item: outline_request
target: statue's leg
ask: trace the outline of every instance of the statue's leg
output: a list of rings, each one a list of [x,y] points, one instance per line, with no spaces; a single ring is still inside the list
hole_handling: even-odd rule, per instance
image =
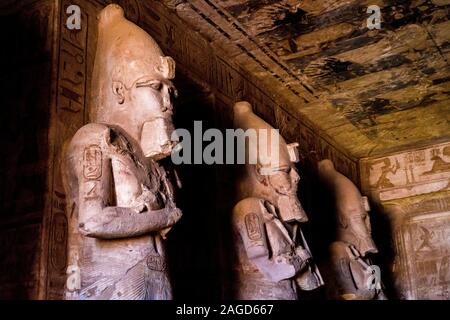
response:
[[[88,287],[84,288],[80,293],[78,299],[83,300],[143,300],[145,297],[146,288],[145,273],[145,259],[139,262],[134,266],[128,269],[122,276],[113,278],[104,278],[97,281]]]
[[[172,289],[168,275],[168,271],[166,265],[164,257],[158,254],[152,254],[147,257],[146,270],[146,293],[145,300],[172,300]]]

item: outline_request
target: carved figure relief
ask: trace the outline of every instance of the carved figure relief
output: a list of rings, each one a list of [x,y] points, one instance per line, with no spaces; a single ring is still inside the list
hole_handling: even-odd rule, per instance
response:
[[[363,187],[367,193],[380,198],[381,201],[387,201],[436,192],[447,190],[449,188],[450,166],[450,147],[447,142],[443,144],[406,152],[371,160],[364,162],[366,170],[362,170],[362,175]]]
[[[449,215],[448,211],[429,217],[425,215],[420,215],[409,219],[405,225],[405,239],[409,263],[407,272],[409,273],[408,277],[413,285],[413,294],[416,299],[431,299],[444,300],[449,298],[448,293],[450,289],[450,281],[448,264],[449,258],[449,249],[448,240],[450,236],[449,222],[448,221]]]
[[[164,241],[170,229],[181,217],[181,212],[175,205],[173,191],[167,172],[157,161],[169,155],[174,145],[171,140],[174,87],[170,80],[174,78],[175,62],[169,57],[164,56],[158,45],[148,34],[125,18],[122,8],[117,5],[109,5],[99,14],[99,35],[92,82],[91,121],[77,132],[66,148],[63,172],[67,199],[67,212],[74,212],[69,217],[69,233],[66,299],[169,299],[173,296],[167,271]]]
[[[298,162],[298,154],[295,149],[299,144],[287,145],[280,136],[279,151],[279,157],[275,157],[272,143],[262,146],[262,140],[258,139],[257,148],[251,148],[246,143],[246,153],[256,153],[257,164],[246,163],[239,174],[237,192],[237,203],[234,208],[232,216],[234,240],[237,255],[234,270],[236,277],[234,286],[235,298],[255,300],[267,299],[272,300],[298,300],[298,291],[316,289],[323,284],[321,276],[312,259],[311,253],[301,229],[301,223],[306,222],[308,219],[297,197],[297,185],[300,179],[293,162]],[[261,129],[271,130],[273,128],[253,113],[251,105],[246,102],[238,102],[234,108],[234,127],[246,130],[250,128],[257,130],[257,135],[261,134]],[[268,161],[263,161],[262,149],[268,150]]]
[[[432,155],[431,159],[433,163],[431,170],[424,172],[423,175],[427,175],[437,173],[450,171],[450,161],[445,161],[442,157],[442,155],[446,157],[450,157],[450,146],[446,146],[442,151],[441,155],[441,150],[437,149],[432,150]]]
[[[381,168],[381,174],[375,186],[375,188],[391,188],[395,186],[388,177],[389,173],[395,174],[400,167],[398,160],[397,160],[395,165],[392,165],[390,159],[386,158],[382,160],[383,165]],[[374,163],[375,166],[378,163]]]

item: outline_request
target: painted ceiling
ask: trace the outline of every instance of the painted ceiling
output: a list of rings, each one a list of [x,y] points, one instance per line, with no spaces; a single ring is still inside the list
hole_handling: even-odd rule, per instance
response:
[[[450,0],[444,0],[302,0],[163,0],[164,4],[179,15],[189,25],[219,47],[229,58],[240,62],[243,68],[259,78],[274,95],[287,102],[284,108],[293,115],[304,118],[351,156],[360,158],[438,142],[450,139],[450,67]],[[368,29],[367,19],[372,15],[366,11],[370,5],[377,5],[381,10],[381,29]]]

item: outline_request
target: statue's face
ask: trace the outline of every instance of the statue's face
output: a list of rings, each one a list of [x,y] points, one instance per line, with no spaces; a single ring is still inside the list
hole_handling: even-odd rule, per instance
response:
[[[173,146],[171,139],[171,135],[174,129],[172,121],[173,111],[173,99],[177,93],[171,81],[164,79],[159,79],[149,76],[145,76],[138,79],[132,84],[130,88],[125,88],[124,94],[118,94],[119,103],[123,104],[122,112],[118,116],[123,118],[118,120],[126,131],[134,137],[141,145],[144,155],[158,160],[167,156],[171,153]]]
[[[348,224],[346,229],[350,232],[344,232],[347,234],[347,238],[343,240],[350,242],[359,250],[362,255],[366,255],[368,253],[376,253],[377,249],[371,237],[371,231],[370,218],[367,212],[361,209],[361,213],[354,213],[346,218]]]
[[[297,171],[294,167],[290,166],[286,166],[281,168],[280,168],[273,174],[268,176],[270,185],[274,188],[276,192],[280,194],[289,196],[294,195],[296,196],[297,192],[297,185],[300,180],[300,176],[298,175]]]
[[[171,119],[173,112],[173,107],[172,100],[175,89],[171,81],[163,79],[155,79],[151,77],[142,77],[134,83],[130,90],[130,102],[135,112],[137,112],[144,121],[152,121],[159,118],[166,119]]]
[[[286,166],[281,168],[280,168],[274,173],[268,177],[270,187],[275,191],[275,201],[282,219],[287,222],[298,221],[304,221],[308,220],[297,196],[297,189],[300,178],[294,166]]]

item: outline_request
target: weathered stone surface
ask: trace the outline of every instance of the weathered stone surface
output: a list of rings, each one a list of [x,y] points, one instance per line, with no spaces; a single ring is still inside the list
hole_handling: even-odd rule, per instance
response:
[[[323,285],[321,276],[312,260],[312,256],[301,229],[301,223],[308,219],[297,197],[297,185],[300,179],[293,163],[299,161],[295,157],[295,145],[287,145],[280,136],[279,143],[273,143],[275,137],[263,135],[279,134],[268,124],[254,114],[250,104],[246,102],[238,102],[234,108],[234,128],[246,130],[251,129],[256,130],[257,140],[246,145],[246,153],[248,157],[237,177],[236,204],[232,212],[233,239],[236,252],[234,289],[234,298],[248,300],[298,300],[298,291],[304,290],[311,291]],[[250,161],[253,157],[257,160],[255,164]]]
[[[372,300],[385,299],[382,287],[380,267],[372,265],[371,254],[378,253],[378,249],[372,239],[370,218],[368,213],[370,209],[367,197],[362,197],[360,192],[357,188],[348,178],[336,171],[332,162],[327,159],[318,163],[318,172],[323,184],[327,187],[330,197],[325,198],[332,203],[333,199],[335,203],[331,206],[334,210],[335,241],[330,246],[330,255],[326,264],[325,280],[327,284],[327,295],[330,299],[353,300]]]
[[[155,162],[170,155],[174,143],[169,139],[173,130],[172,119],[173,109],[172,100],[175,90],[170,80],[175,77],[175,63],[172,58],[165,56],[155,41],[141,29],[125,18],[123,9],[117,5],[109,5],[99,13],[97,48],[92,81],[91,123],[80,128],[65,149],[62,172],[67,199],[68,238],[66,299],[111,299],[166,300],[172,298],[172,290],[168,275],[164,241],[170,229],[181,217],[181,211],[175,206],[173,190],[165,169]]]

